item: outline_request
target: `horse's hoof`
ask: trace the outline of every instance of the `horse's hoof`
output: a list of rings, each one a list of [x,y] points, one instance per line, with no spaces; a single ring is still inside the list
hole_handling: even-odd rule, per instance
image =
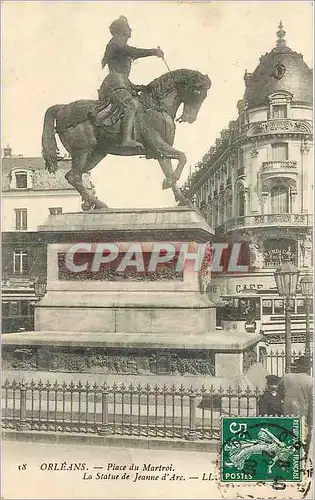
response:
[[[91,207],[90,208],[90,203],[86,201],[84,201],[81,205],[82,210],[84,211],[88,211]]]
[[[194,204],[187,198],[183,197],[183,198],[178,199],[179,202],[177,206],[183,206],[188,207],[194,209],[196,208]]]
[[[98,200],[94,205],[93,209],[96,210],[106,210],[110,208],[105,204],[105,203]]]

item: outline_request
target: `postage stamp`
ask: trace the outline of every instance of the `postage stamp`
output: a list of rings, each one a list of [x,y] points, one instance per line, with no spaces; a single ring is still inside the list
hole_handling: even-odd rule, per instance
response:
[[[255,482],[259,481],[268,482],[282,481],[287,482],[299,482],[301,477],[303,449],[302,438],[302,419],[295,417],[222,417],[221,424],[221,482]]]

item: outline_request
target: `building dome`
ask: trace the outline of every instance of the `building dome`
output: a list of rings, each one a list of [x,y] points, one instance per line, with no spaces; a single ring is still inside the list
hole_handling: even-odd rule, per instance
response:
[[[293,95],[292,102],[297,103],[304,104],[312,106],[313,96],[313,78],[312,71],[303,60],[303,55],[295,52],[287,46],[284,39],[285,33],[281,21],[277,33],[278,38],[276,47],[270,52],[260,58],[260,63],[252,74],[246,72],[244,77],[246,88],[244,98],[250,108],[268,105],[268,96],[279,91],[286,91]]]

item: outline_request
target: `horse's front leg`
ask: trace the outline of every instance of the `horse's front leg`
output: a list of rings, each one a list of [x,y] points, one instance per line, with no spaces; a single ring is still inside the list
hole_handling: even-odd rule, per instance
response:
[[[167,159],[176,159],[178,160],[178,164],[174,172],[171,166],[172,171],[171,176],[164,180],[163,185],[163,189],[167,189],[171,187],[172,187],[173,183],[178,181],[179,180],[182,173],[184,167],[187,162],[187,158],[185,154],[185,153],[182,152],[170,147],[172,151],[167,153]]]
[[[173,178],[174,173],[172,167],[170,158],[162,158],[158,160],[161,167],[164,173],[166,178],[164,179],[163,184],[168,183],[167,188],[170,187],[174,193],[175,201],[178,202],[179,206],[187,206],[191,208],[195,208],[193,204],[189,199],[184,196],[176,184]]]
[[[174,172],[172,166],[171,159],[169,158],[163,157],[158,159],[160,165],[162,169],[165,176],[165,178],[163,181],[162,185],[162,189],[166,189],[171,188],[175,181],[174,178]]]
[[[184,153],[179,151],[178,154],[178,164],[176,168],[174,173],[174,177],[175,181],[178,181],[180,179],[183,169],[187,162],[187,158],[185,154]]]

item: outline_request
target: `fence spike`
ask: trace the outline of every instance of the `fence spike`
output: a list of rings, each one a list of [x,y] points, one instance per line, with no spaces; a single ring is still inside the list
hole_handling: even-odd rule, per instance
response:
[[[179,390],[180,394],[183,395],[186,391],[186,390],[183,384],[181,383]]]
[[[245,392],[246,395],[250,395],[252,391],[251,390],[250,386],[248,384],[247,386],[244,392]]]
[[[128,387],[129,392],[133,393],[134,391],[135,393],[135,387],[133,383],[130,383],[130,385]]]

